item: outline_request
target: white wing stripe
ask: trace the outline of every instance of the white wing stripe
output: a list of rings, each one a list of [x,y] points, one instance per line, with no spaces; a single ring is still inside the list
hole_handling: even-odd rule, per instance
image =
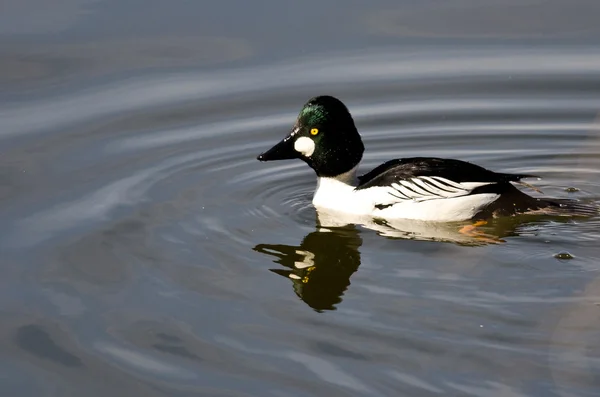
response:
[[[410,199],[415,198],[421,197],[421,195],[411,190],[404,186],[394,183],[393,186],[399,191],[406,196],[412,198]]]
[[[436,189],[435,189],[431,186],[427,184],[423,181],[417,178],[413,178],[412,181],[415,185],[417,185],[423,189],[431,194],[437,196],[441,196],[435,191],[431,191],[434,190],[438,190]]]
[[[405,186],[400,185],[396,183],[392,183],[392,186],[399,192],[405,196],[409,199],[414,200],[418,199],[423,198],[423,194],[416,192]],[[425,196],[429,197],[432,196],[428,194]]]
[[[396,183],[392,183],[391,186],[394,190],[391,194],[394,195],[394,193],[401,195],[403,198],[408,199],[410,198],[401,190],[400,186]]]
[[[495,183],[496,182],[462,182],[460,183],[437,176],[421,176],[406,180],[401,180],[391,183],[386,189],[388,194],[387,199],[382,197],[378,200],[380,204],[392,204],[408,201],[420,201],[437,200],[447,198],[455,198],[469,195],[475,188]]]
[[[448,179],[436,176],[434,176],[430,178],[432,178],[441,183],[448,184],[458,188],[462,190],[472,190],[476,188],[477,187],[488,185],[496,183],[497,182],[464,182],[458,183]]]
[[[454,197],[457,192],[449,192],[445,190],[439,189],[434,185],[430,183],[424,183],[420,186],[427,192],[425,195],[417,193],[413,191],[410,195],[421,200],[433,199],[437,198],[450,197]],[[403,186],[403,192],[410,190],[408,186]],[[464,191],[459,194],[464,194]],[[415,180],[412,181],[416,182]]]
[[[412,181],[420,186],[427,191],[431,192],[437,196],[446,197],[453,194],[452,193],[445,190],[440,189],[432,183],[427,183],[424,181],[418,178],[413,178]]]
[[[405,186],[409,189],[413,190],[414,192],[423,196],[431,196],[435,194],[428,192],[425,190],[421,188],[416,184],[405,180],[403,180],[399,182],[404,186]]]
[[[432,178],[441,183],[452,186],[459,189],[464,189],[464,185],[463,187],[462,184],[448,179],[437,176],[434,176],[430,178]]]
[[[395,190],[388,192],[393,196],[400,199],[407,200],[416,200],[418,201],[426,199],[437,198],[442,198],[442,196],[426,192],[422,193],[412,190],[408,186],[404,186],[397,183],[392,183],[390,187]],[[411,187],[414,186],[409,184]]]
[[[461,191],[465,192],[466,189],[464,187],[456,188],[452,186],[445,185],[438,181],[430,177],[424,176],[420,178],[424,179],[431,184],[440,189],[448,192],[455,193]]]
[[[400,192],[395,191],[393,192],[389,192],[389,194],[398,199],[403,200],[411,200],[408,197],[402,196]]]
[[[464,182],[460,184],[462,185],[467,189],[472,190],[478,187],[488,185],[496,183],[494,182]]]
[[[393,190],[389,192],[392,196],[405,200],[411,198],[406,195],[399,189],[399,185],[395,183],[392,183],[391,188],[395,190]]]

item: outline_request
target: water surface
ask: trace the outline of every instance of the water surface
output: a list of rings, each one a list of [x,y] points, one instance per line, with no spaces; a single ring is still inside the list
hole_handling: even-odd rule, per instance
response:
[[[287,134],[301,105],[313,95],[335,94],[349,106],[366,145],[362,173],[393,157],[434,156],[460,158],[498,171],[532,173],[542,178],[533,182],[547,196],[600,201],[600,57],[597,1],[517,1],[387,2],[330,1],[286,4],[264,0],[249,8],[246,2],[189,2],[60,0],[46,10],[40,0],[14,1],[0,15],[0,284],[0,391],[3,396],[97,396],[390,396],[468,395],[477,396],[594,396],[600,386],[599,259],[600,219],[574,220],[523,218],[496,220],[483,227],[477,239],[456,234],[457,226],[387,225],[375,222],[323,228],[328,214],[317,214],[310,202],[315,185],[314,173],[299,161],[259,163],[255,157]]]

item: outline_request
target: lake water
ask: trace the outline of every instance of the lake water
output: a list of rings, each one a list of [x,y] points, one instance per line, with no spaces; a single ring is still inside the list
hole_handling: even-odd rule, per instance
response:
[[[600,3],[596,1],[318,1],[292,2],[232,0],[219,2],[62,0],[4,0],[0,21],[0,396],[594,396],[600,395],[600,218],[577,220],[522,218],[496,220],[481,228],[485,235],[465,239],[454,225],[431,227],[405,225],[395,228],[376,223],[323,229],[310,200],[316,184],[314,173],[300,161],[261,163],[255,157],[288,133],[303,102],[320,93],[338,96],[349,106],[366,145],[361,173],[393,157],[439,156],[465,159],[497,171],[534,173],[542,179],[531,181],[548,196],[600,202]]]

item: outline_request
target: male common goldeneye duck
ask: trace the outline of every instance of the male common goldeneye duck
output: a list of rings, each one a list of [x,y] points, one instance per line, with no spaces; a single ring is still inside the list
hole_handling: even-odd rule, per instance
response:
[[[299,158],[304,161],[316,172],[318,183],[313,199],[315,207],[386,219],[410,219],[428,221],[458,221],[491,216],[515,215],[519,213],[560,216],[590,216],[598,213],[598,208],[577,203],[573,200],[534,198],[518,190],[512,183],[518,183],[529,186],[520,180],[534,175],[497,173],[461,160],[423,157],[407,158],[390,160],[362,176],[357,176],[357,169],[365,149],[351,114],[341,101],[331,96],[319,96],[311,99],[303,106],[291,131],[284,139],[267,151],[258,156],[258,160],[267,161]]]

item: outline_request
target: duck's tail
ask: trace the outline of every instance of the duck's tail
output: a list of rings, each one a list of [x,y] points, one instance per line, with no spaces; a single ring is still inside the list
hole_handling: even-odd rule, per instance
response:
[[[600,214],[600,208],[594,204],[581,203],[580,201],[571,199],[547,198],[536,199],[532,198],[534,201],[528,210],[523,211],[524,214],[538,215],[559,216],[586,217],[592,217]]]
[[[506,189],[499,199],[490,205],[485,212],[489,215],[496,217],[522,214],[525,215],[559,216],[574,217],[590,217],[600,215],[600,208],[597,204],[585,203],[572,199],[550,198],[538,198],[530,196],[521,191],[511,184],[507,184]]]
[[[546,198],[536,199],[532,197],[534,201],[530,207],[531,208],[524,209],[523,214],[557,216],[590,217],[600,214],[600,208],[596,205],[583,203],[577,200],[552,198]]]

